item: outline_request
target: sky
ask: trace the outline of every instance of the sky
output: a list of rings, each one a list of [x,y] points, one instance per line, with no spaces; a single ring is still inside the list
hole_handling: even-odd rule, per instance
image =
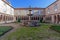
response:
[[[28,8],[30,5],[32,8],[36,8],[34,7],[39,8],[45,8],[57,0],[7,0],[10,4],[11,2],[11,5],[15,8]]]

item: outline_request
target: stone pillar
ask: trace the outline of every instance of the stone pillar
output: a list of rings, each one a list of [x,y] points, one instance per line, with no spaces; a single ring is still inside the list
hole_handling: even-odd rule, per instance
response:
[[[4,21],[4,15],[1,15],[2,18],[1,21]]]
[[[58,20],[59,16],[60,15],[56,15],[56,23],[59,23],[59,18]]]
[[[1,22],[2,20],[2,14],[1,16]]]
[[[56,25],[58,22],[58,15],[56,15]]]
[[[60,25],[60,13],[59,15],[58,21],[59,20],[58,22],[59,22]]]
[[[52,23],[54,23],[54,15],[51,16]]]
[[[29,21],[31,21],[31,10],[29,10]]]
[[[1,14],[0,16],[0,22],[1,20]]]
[[[57,23],[59,23],[59,15],[57,15],[58,19],[57,17],[58,20]]]
[[[31,20],[29,15],[29,22]]]
[[[8,20],[8,15],[7,17],[7,22]]]
[[[5,16],[5,21],[7,21],[7,16]]]
[[[6,22],[6,14],[5,16],[5,24]]]
[[[43,20],[44,23],[46,18],[46,17],[44,15]]]
[[[8,14],[7,16],[7,22],[8,20]]]
[[[31,16],[29,16],[29,22],[31,20]],[[30,14],[32,13],[30,12],[29,12]]]
[[[16,17],[14,15],[13,17],[13,21],[16,21]]]

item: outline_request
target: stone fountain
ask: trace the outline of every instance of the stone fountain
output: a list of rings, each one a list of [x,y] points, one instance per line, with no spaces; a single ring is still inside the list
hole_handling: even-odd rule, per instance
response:
[[[26,25],[30,26],[34,26],[33,27],[39,26],[38,22],[30,20],[32,19],[30,18],[34,15],[32,14],[31,13],[32,9],[30,7],[29,12],[29,14],[27,14],[29,18],[28,22],[27,20],[28,24]]]
[[[24,21],[24,26],[30,26],[34,27],[39,26],[38,22],[30,20],[32,19],[30,18],[34,15],[32,14],[31,13],[32,9],[30,7],[29,10],[29,14],[27,14],[29,19],[26,21]]]

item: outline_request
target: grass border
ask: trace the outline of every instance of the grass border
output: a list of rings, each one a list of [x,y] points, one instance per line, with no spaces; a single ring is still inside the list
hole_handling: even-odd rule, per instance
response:
[[[53,26],[53,24],[50,28],[50,29],[55,31],[59,33],[60,33],[60,31],[58,31],[52,28]]]
[[[2,34],[0,36],[1,37],[5,34],[12,30],[14,28],[11,26],[7,26],[12,28],[8,30]]]

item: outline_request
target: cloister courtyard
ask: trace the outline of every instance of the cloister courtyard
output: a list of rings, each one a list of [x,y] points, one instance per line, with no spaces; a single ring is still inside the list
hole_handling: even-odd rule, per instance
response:
[[[48,23],[40,23],[40,26],[37,26],[37,27],[30,27],[28,26],[28,27],[27,26],[21,26],[21,23],[15,22],[16,23],[0,24],[0,40],[60,40],[60,25],[59,24],[48,24]],[[9,30],[9,31],[5,32],[5,30]],[[5,32],[4,35],[3,32]],[[13,27],[11,28],[11,27]],[[9,29],[10,29],[10,30]],[[3,34],[3,35],[2,34]]]
[[[15,0],[17,1],[13,0],[14,1],[10,0],[12,1],[8,0],[0,0],[0,40],[60,40],[60,0],[56,0],[54,1],[50,4],[46,6],[45,4],[47,4],[51,1],[48,2],[48,0],[46,2],[43,0],[43,3],[42,0],[40,1],[36,0],[38,1],[33,0],[33,2],[29,0],[29,1],[26,0],[27,1],[25,2],[25,0],[24,0],[24,1],[20,0],[22,1],[17,0],[19,1]],[[22,8],[22,4],[21,4],[23,2],[23,7]],[[29,7],[27,7],[27,5],[28,4]],[[33,6],[29,6],[30,4]],[[27,2],[27,4],[25,5],[26,2]],[[39,6],[44,5],[41,7]],[[19,5],[20,3],[21,5]],[[16,6],[20,6],[18,7]],[[38,4],[35,4],[36,3]],[[20,7],[21,6],[21,9]],[[47,7],[44,7],[45,6]]]

